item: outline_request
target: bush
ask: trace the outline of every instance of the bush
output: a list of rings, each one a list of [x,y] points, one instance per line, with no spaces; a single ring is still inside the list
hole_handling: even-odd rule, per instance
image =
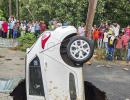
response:
[[[20,44],[18,48],[19,49],[23,51],[26,51],[27,48],[31,47],[36,40],[36,38],[34,34],[31,33],[27,33],[22,36],[18,38],[18,41]]]
[[[0,8],[0,20],[5,20],[4,14],[2,10]]]

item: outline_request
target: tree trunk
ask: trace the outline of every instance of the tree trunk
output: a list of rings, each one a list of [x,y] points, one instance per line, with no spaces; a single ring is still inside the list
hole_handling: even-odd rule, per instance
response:
[[[97,2],[99,0],[89,0],[89,4],[87,16],[86,25],[86,38],[87,36],[90,40],[92,36],[92,26],[95,14],[96,10]]]
[[[16,18],[19,19],[19,0],[16,0]]]
[[[13,15],[12,14],[12,0],[9,0],[9,16]]]

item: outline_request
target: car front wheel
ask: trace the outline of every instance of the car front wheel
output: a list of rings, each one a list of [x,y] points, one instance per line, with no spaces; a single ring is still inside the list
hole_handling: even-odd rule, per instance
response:
[[[86,38],[86,37],[79,36],[75,36],[71,38],[67,46],[67,52],[68,56],[74,63],[78,64],[82,64],[89,60],[93,56],[94,48],[94,47],[91,41],[87,39]]]

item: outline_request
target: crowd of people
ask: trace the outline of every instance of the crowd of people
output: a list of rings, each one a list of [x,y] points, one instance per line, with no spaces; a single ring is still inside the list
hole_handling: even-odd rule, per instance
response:
[[[119,24],[117,23],[108,24],[107,22],[103,22],[98,28],[96,25],[93,26],[92,31],[92,38],[94,41],[95,48],[97,48],[101,49],[101,48],[105,49],[105,57],[106,59],[111,61],[115,59],[118,60],[126,60],[127,62],[127,64],[130,60],[130,25],[129,25],[125,28],[123,28],[121,29]],[[78,29],[78,33],[82,36],[86,35],[85,34],[85,24],[81,24],[80,28],[79,26]]]
[[[45,23],[43,22],[45,21],[29,21],[27,22],[26,20],[22,21],[16,20],[14,16],[10,16],[12,17],[9,17],[8,21],[4,20],[0,20],[0,37],[5,38],[11,38],[16,39],[18,37],[22,36],[27,33],[33,33],[37,38],[40,34],[41,33],[45,31],[47,27]]]
[[[120,60],[126,59],[127,61],[127,63],[130,59],[130,28],[129,24],[126,28],[121,29],[119,24],[115,23],[111,24],[110,25],[106,23],[102,23],[98,28],[96,25],[94,25],[93,30],[93,38],[95,42],[94,42],[96,47],[99,48],[105,48],[106,58],[107,60],[111,60],[112,61],[113,59]]]
[[[129,25],[125,28],[121,29],[119,24],[117,23],[109,24],[106,22],[104,22],[100,24],[101,25],[97,27],[96,25],[93,26],[92,31],[92,38],[94,41],[95,48],[101,48],[105,49],[106,59],[112,61],[113,59],[122,60],[126,60],[128,63],[130,59],[130,25]],[[11,38],[15,39],[18,37],[22,36],[27,33],[31,33],[35,35],[37,37],[47,29],[47,26],[44,21],[29,21],[27,22],[26,20],[22,21],[16,20],[15,17],[11,16],[12,17],[9,17],[8,21],[4,20],[0,20],[0,37],[5,38]],[[80,36],[84,36],[86,34],[85,29],[85,25],[84,23],[80,25],[82,26],[77,27],[79,28],[77,29]],[[52,22],[51,29],[55,29],[57,27],[62,26],[62,23],[58,22],[57,20],[53,20]]]

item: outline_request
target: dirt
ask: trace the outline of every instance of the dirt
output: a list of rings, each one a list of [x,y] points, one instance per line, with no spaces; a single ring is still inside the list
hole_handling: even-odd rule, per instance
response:
[[[4,58],[5,56],[0,55],[0,58]]]
[[[10,79],[20,77],[24,77],[25,73],[25,63],[24,59],[25,55],[25,52],[24,52],[13,50],[6,48],[0,48],[0,70],[1,68],[0,73],[0,79]]]

